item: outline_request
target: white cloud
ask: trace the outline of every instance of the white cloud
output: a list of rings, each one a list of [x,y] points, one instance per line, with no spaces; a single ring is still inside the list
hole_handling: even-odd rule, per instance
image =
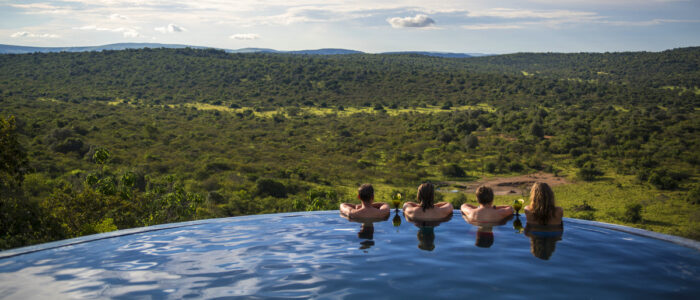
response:
[[[72,29],[82,30],[107,31],[109,32],[122,33],[123,37],[128,38],[132,38],[143,37],[135,28],[123,27],[110,28],[108,27],[102,27],[94,25],[87,25],[80,27],[75,27]]]
[[[521,18],[534,19],[557,19],[570,18],[579,19],[583,18],[588,19],[594,19],[601,18],[596,14],[598,13],[581,11],[561,10],[537,10],[539,11],[531,10],[513,9],[505,8],[496,8],[491,10],[481,11],[471,11],[467,13],[467,17],[490,17],[512,19]]]
[[[10,37],[15,38],[58,38],[59,36],[55,34],[47,34],[49,33],[41,34],[36,34],[25,31],[19,31],[21,32],[16,32],[11,35],[10,36]]]
[[[418,14],[413,17],[403,17],[405,18],[398,17],[390,18],[386,20],[391,24],[391,26],[395,28],[416,27],[427,27],[436,24],[434,20],[426,15],[422,14]]]
[[[123,15],[114,13],[109,16],[111,20],[128,20],[129,18]]]
[[[172,24],[166,25],[168,26],[158,27],[154,28],[155,31],[162,33],[174,33],[187,31],[186,29],[182,27],[171,23]]]
[[[461,27],[468,30],[483,30],[502,29],[519,29],[524,27],[522,25],[510,24],[476,24],[472,25],[465,25]]]
[[[261,37],[257,34],[249,33],[246,33],[242,34],[235,34],[228,37],[232,39],[243,40],[255,40],[260,38]]]

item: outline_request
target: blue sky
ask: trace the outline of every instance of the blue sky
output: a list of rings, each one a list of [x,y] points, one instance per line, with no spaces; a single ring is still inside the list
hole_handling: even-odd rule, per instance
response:
[[[172,1],[122,0],[0,1],[0,43],[31,46],[87,46],[126,42],[173,43],[234,49],[256,47],[291,50],[327,48],[342,48],[373,52],[396,51],[436,51],[497,53],[528,52],[635,51],[639,50],[656,51],[679,47],[700,46],[700,1],[666,0],[530,0],[510,1],[488,0],[439,1],[405,0],[384,1],[374,0],[269,0],[263,1],[241,0],[176,0]]]

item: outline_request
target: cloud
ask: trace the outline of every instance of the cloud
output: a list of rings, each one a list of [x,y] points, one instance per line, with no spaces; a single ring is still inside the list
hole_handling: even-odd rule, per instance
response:
[[[118,14],[114,13],[109,16],[111,20],[128,20],[129,18],[123,15]]]
[[[25,31],[20,31],[22,32],[17,32],[10,35],[10,37],[15,38],[58,38],[59,36],[55,34],[47,34],[49,33],[41,34],[36,34]]]
[[[260,38],[261,37],[257,34],[251,33],[246,33],[242,34],[235,34],[228,37],[232,39],[243,40],[255,40]]]
[[[175,33],[187,31],[186,29],[182,27],[171,23],[172,24],[166,25],[168,26],[158,27],[154,28],[155,31],[162,33]]]
[[[667,23],[700,23],[700,19],[651,19],[653,20],[637,21],[602,21],[599,23],[612,25],[617,26],[648,26],[659,25]]]
[[[390,18],[386,20],[391,24],[391,26],[395,28],[418,27],[427,27],[436,24],[434,20],[426,15],[422,14],[418,14],[413,17],[403,17],[405,18],[398,17]]]
[[[522,25],[512,24],[476,24],[472,25],[465,25],[461,27],[468,30],[482,30],[501,29],[518,29],[523,28]]]
[[[121,27],[112,28],[106,27],[102,27],[94,25],[87,25],[80,27],[75,27],[72,29],[83,30],[106,31],[118,33],[122,33],[123,37],[128,38],[132,38],[143,37],[135,28]]]
[[[491,10],[481,11],[471,11],[467,13],[467,17],[488,17],[512,19],[561,19],[565,18],[582,19],[597,19],[601,17],[596,14],[598,13],[582,11],[558,10],[527,10],[503,8],[496,8]]]

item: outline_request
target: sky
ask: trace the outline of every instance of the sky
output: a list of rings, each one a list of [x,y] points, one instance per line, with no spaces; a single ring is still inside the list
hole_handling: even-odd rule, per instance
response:
[[[49,47],[90,46],[118,43],[152,43],[181,44],[232,49],[253,47],[292,50],[331,48],[353,49],[371,53],[393,51],[432,51],[474,53],[652,51],[700,45],[700,0],[439,0],[435,1],[413,0],[230,0],[90,0],[12,1],[0,0],[0,44]]]

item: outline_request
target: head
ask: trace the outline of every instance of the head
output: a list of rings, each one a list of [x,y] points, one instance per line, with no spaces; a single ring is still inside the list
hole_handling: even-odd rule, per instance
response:
[[[434,227],[427,226],[429,227],[420,227],[417,233],[417,237],[419,241],[418,248],[422,250],[430,251],[434,250],[435,246],[434,241],[435,240]]]
[[[358,189],[358,198],[364,203],[371,204],[374,198],[374,190],[372,185],[370,184],[362,184]]]
[[[530,205],[536,222],[540,224],[547,225],[547,221],[551,218],[555,216],[555,212],[556,210],[554,194],[548,184],[541,182],[537,182],[533,184],[530,193]]]
[[[494,236],[493,232],[489,231],[477,231],[476,236],[475,245],[478,247],[484,248],[488,248],[492,246],[494,242]]]
[[[481,186],[476,189],[476,197],[479,204],[485,205],[489,205],[493,203],[494,195],[493,190],[490,188],[486,186]]]
[[[548,260],[551,256],[555,250],[556,243],[558,240],[558,238],[545,238],[532,236],[530,237],[531,247],[531,253],[536,257],[543,260]]]
[[[433,184],[429,183],[424,183],[419,186],[417,193],[417,202],[421,203],[420,204],[424,212],[427,209],[434,207],[434,188]]]

